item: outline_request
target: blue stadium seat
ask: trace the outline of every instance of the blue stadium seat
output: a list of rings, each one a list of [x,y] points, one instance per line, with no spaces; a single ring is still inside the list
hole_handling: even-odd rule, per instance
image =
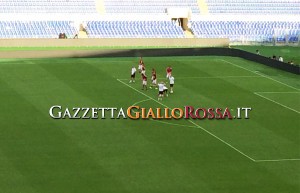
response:
[[[107,13],[142,13],[146,14],[148,13],[157,14],[161,14],[165,13],[166,9],[166,8],[175,7],[186,7],[191,9],[192,13],[197,14],[201,13],[200,12],[197,2],[197,0],[163,0],[165,1],[157,0],[150,0],[152,1],[146,0],[104,0],[105,7]]]
[[[268,42],[272,42],[275,37],[278,42],[286,42],[286,35],[292,41],[296,39],[292,37],[300,37],[300,22],[286,22],[274,21],[270,22],[258,21],[241,21],[243,22],[237,21],[192,21],[192,30],[195,36],[199,38],[204,38],[223,37],[228,38],[232,41],[249,41]]]
[[[0,21],[0,32],[1,30],[0,38],[57,38],[59,33],[66,33],[67,37],[72,37],[79,32],[71,25],[71,21]]]
[[[131,38],[135,37],[142,38],[155,38],[153,37],[162,38],[185,38],[184,33],[180,26],[176,26],[172,21],[90,21],[87,25],[87,30],[89,37],[100,38],[111,38],[115,37],[120,38]]]

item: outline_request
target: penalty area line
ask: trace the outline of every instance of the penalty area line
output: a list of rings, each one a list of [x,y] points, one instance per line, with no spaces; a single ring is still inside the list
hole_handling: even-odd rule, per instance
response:
[[[205,129],[199,125],[190,120],[188,121],[190,122],[207,133],[212,136],[214,137],[225,144],[241,154],[251,160],[255,162],[255,159],[252,158],[238,149],[233,146],[227,142],[215,135]]]
[[[261,92],[254,92],[256,93],[260,93],[275,94],[300,94],[300,92],[294,91],[296,92],[290,91],[282,91],[268,92],[263,91]]]
[[[199,76],[201,77],[176,77],[176,79],[212,79],[227,78],[257,78],[262,76],[205,76],[207,77],[203,76],[204,77]]]
[[[187,127],[194,128],[199,128],[197,126],[183,125],[181,124],[171,123],[160,121],[153,119],[149,119],[152,121],[153,121],[165,124],[177,126]]]
[[[143,100],[136,102],[132,105],[130,106],[134,106],[143,102],[145,102],[150,100],[152,100],[148,98],[148,99]]]
[[[198,128],[199,128],[204,131],[208,134],[217,139],[231,148],[245,157],[249,159],[254,162],[255,162],[255,159],[252,158],[246,154],[236,148],[227,142],[210,132],[201,126],[197,124],[190,120],[188,121],[191,123]],[[163,106],[168,108],[171,109],[171,108],[160,102],[151,97],[144,93],[129,85],[119,79],[116,80],[128,87],[143,95],[152,100]]]
[[[300,114],[300,112],[294,109],[282,104],[271,99],[269,99],[269,98],[255,92],[254,93],[254,94],[260,97],[270,101],[283,107],[295,112],[299,114]]]
[[[263,76],[259,76],[257,75],[255,76],[204,76],[200,77],[202,76],[196,77],[177,77],[175,78],[179,80],[180,79],[211,79],[226,78],[258,78]],[[120,79],[117,79],[123,81],[127,80],[131,80],[128,78],[124,78]],[[164,79],[164,77],[163,77],[159,79]]]
[[[255,160],[255,162],[276,162],[291,161],[300,161],[300,159],[298,158],[293,158],[295,159],[292,158],[290,159],[277,159],[263,160]]]
[[[300,89],[299,89],[287,84],[272,78],[269,76],[263,74],[256,71],[253,71],[249,69],[236,64],[225,60],[223,59],[219,59],[219,60],[232,65],[238,68],[240,68],[253,73],[266,78],[274,81],[281,84],[293,89],[298,90],[296,91],[300,91]]]

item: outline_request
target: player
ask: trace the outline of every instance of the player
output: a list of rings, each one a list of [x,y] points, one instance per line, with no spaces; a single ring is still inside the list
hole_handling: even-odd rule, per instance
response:
[[[165,86],[164,82],[160,82],[159,84],[158,82],[158,89],[159,91],[158,96],[158,100],[163,100],[164,92],[164,86]]]
[[[143,66],[142,63],[139,63],[138,68],[139,73],[143,72],[142,71]]]
[[[142,59],[142,57],[140,57],[138,68],[140,74],[143,70],[145,70],[145,65]]]
[[[172,72],[172,70],[171,66],[168,66],[166,69],[166,73],[167,73],[166,77],[167,79],[171,76]]]
[[[148,88],[152,89],[152,86],[156,88],[154,89],[157,89],[157,80],[156,71],[153,67],[152,72],[152,77],[151,75],[152,85]]]
[[[129,83],[135,82],[135,78],[136,68],[133,66],[131,70],[131,79]]]
[[[145,65],[146,64],[143,63],[139,64],[138,68],[140,74],[141,73],[144,71],[145,73],[146,67],[145,69]]]
[[[143,60],[142,57],[140,57],[139,62],[139,64],[143,64]]]
[[[168,98],[168,87],[166,87],[166,84],[164,84],[163,91],[164,96],[167,96]]]
[[[142,73],[142,90],[145,90],[143,89],[147,90],[147,77],[145,73]]]
[[[146,72],[144,68],[142,68],[141,72],[142,78],[144,74],[146,77]]]
[[[170,89],[170,93],[173,93],[173,88],[175,79],[172,75],[169,77]]]

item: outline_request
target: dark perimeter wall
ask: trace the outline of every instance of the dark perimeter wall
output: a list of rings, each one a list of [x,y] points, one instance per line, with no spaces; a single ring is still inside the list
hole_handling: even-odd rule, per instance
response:
[[[245,51],[237,49],[225,48],[171,48],[167,49],[143,49],[121,50],[115,50],[111,53],[99,53],[95,55],[91,55],[87,57],[129,57],[127,56],[135,57],[144,56],[142,57],[153,56],[224,56],[239,57],[251,61],[266,65],[275,68],[296,74],[300,74],[300,70],[299,66],[289,64],[272,59],[259,55]]]
[[[226,56],[239,57],[244,59],[262,64],[296,74],[300,74],[300,70],[299,66],[292,65],[252,53],[237,49],[227,48],[176,48],[154,49],[117,49],[95,50],[56,50],[24,51],[0,51],[0,58],[51,58],[70,57],[74,58],[87,57],[138,57],[142,56],[145,57],[149,56],[153,57],[157,56]]]

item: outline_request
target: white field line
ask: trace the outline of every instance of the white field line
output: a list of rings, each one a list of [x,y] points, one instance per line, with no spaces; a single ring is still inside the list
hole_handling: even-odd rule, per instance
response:
[[[261,76],[211,76],[203,77],[199,76],[201,77],[175,77],[176,81],[178,79],[208,79],[223,78],[254,78],[263,77]],[[123,79],[118,79],[122,81],[125,80],[130,80],[129,78],[125,78]],[[162,79],[164,78],[159,78]]]
[[[255,161],[255,160],[246,154],[236,148],[227,142],[218,137],[205,129],[199,125],[190,120],[187,120],[193,124],[197,127],[201,129],[210,135],[214,137],[225,144],[241,154],[246,157],[253,161]]]
[[[196,126],[198,128],[199,128],[215,138],[222,142],[236,151],[242,155],[246,157],[252,161],[255,162],[255,159],[252,158],[236,148],[227,142],[210,132],[205,129],[199,125],[190,120],[189,121],[189,122]],[[125,83],[119,79],[117,79],[119,82],[134,90],[139,93],[154,101],[163,106],[171,109],[171,108],[158,101],[144,93]]]
[[[299,114],[300,114],[300,112],[294,109],[282,104],[271,99],[260,94],[256,92],[254,92],[254,94],[261,97],[274,103],[286,108]]]
[[[260,76],[210,76],[206,77],[174,77],[177,79],[208,79],[223,78],[253,78],[262,77]]]
[[[172,125],[176,126],[189,127],[193,128],[197,128],[199,127],[186,125],[179,124],[171,123],[160,121],[153,119],[149,119],[152,121],[159,122],[160,123]]]
[[[297,91],[293,92],[289,92],[281,91],[283,92],[277,91],[279,92],[254,92],[257,93],[264,93],[277,94],[287,94],[285,93],[290,94],[288,93],[292,94],[296,93],[294,94],[300,94],[300,92],[295,92]]]
[[[263,160],[255,160],[255,162],[275,162],[290,161],[300,161],[300,158],[296,158],[294,159],[277,159]]]
[[[224,62],[225,62],[234,66],[245,70],[253,73],[266,78],[274,81],[281,84],[293,89],[298,90],[296,91],[300,91],[300,89],[294,87],[282,82],[272,78],[268,76],[262,74],[255,71],[253,71],[238,65],[228,61],[221,59],[220,60]]]
[[[152,99],[144,99],[146,100],[142,100],[137,102],[130,106],[134,106],[143,102],[151,100]]]

